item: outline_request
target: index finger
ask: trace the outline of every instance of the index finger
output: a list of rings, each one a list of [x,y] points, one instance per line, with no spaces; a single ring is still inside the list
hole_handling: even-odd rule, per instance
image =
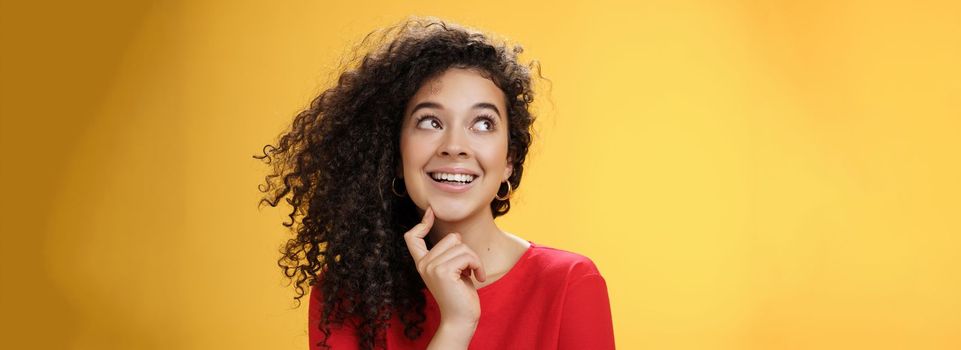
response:
[[[431,207],[428,207],[422,220],[422,222],[415,226],[404,235],[404,238],[408,248],[415,262],[420,261],[428,252],[424,238],[429,232],[434,220],[433,212]]]

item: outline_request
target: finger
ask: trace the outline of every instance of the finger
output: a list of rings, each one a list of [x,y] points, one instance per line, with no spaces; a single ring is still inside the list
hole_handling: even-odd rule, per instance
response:
[[[417,263],[419,269],[423,267],[424,268],[432,261],[445,252],[458,244],[462,243],[459,233],[450,233],[443,238],[432,247],[427,254],[420,259]]]
[[[404,238],[411,255],[415,262],[420,261],[428,252],[424,238],[429,232],[432,226],[434,219],[432,208],[428,207],[422,220],[422,222],[414,226],[414,227],[404,234]]]
[[[425,259],[420,262],[424,265],[425,270],[431,271],[444,265],[447,261],[456,256],[464,253],[464,247],[466,247],[462,242],[458,242],[451,239],[452,242],[446,243],[451,246],[446,249],[435,252],[433,251],[437,249],[431,249],[432,255],[429,251],[430,260]],[[447,236],[454,235],[452,234]]]
[[[479,282],[483,282],[487,278],[484,276],[482,264],[477,257],[468,253],[463,253],[453,257],[444,263],[445,266],[451,266],[451,271],[455,272],[457,275],[462,276],[469,275],[468,271],[473,271],[475,277]]]
[[[449,249],[429,262],[428,268],[436,268],[450,264],[462,255],[469,257],[471,261],[471,265],[457,265],[458,271],[463,272],[468,269],[473,272],[474,276],[478,281],[483,282],[486,278],[486,273],[480,258],[474,251],[464,244],[459,244]]]

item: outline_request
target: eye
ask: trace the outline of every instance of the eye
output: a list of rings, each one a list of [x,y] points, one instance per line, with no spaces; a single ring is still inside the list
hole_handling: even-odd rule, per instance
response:
[[[487,131],[493,131],[495,124],[494,119],[489,116],[485,115],[480,117],[475,121],[474,126],[474,130]]]
[[[424,115],[419,118],[415,126],[419,128],[438,129],[442,127],[440,123],[435,116],[429,115]]]

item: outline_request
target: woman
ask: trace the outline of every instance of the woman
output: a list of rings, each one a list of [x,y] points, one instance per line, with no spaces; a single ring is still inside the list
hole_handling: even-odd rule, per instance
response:
[[[292,127],[258,157],[273,165],[274,174],[267,176],[264,202],[274,206],[285,196],[293,207],[288,225],[297,233],[283,248],[279,265],[294,282],[299,301],[310,290],[308,325],[311,347],[341,349],[613,349],[614,341],[606,284],[593,262],[581,255],[537,244],[497,228],[494,219],[509,212],[511,194],[519,187],[525,159],[531,143],[533,117],[529,110],[533,97],[530,68],[517,62],[521,47],[496,43],[484,34],[440,20],[415,18],[367,37],[356,52],[366,52],[343,71],[335,85],[315,98],[309,108],[295,117]]]

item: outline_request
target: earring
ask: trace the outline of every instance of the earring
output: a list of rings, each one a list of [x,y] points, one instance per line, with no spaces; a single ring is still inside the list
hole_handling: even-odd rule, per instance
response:
[[[499,190],[498,188],[498,193],[495,194],[495,198],[499,200],[504,201],[509,199],[512,193],[512,187],[510,182],[508,181],[504,181],[506,182],[508,187],[508,191],[506,195],[503,197],[499,196]]]
[[[398,191],[396,189],[396,184],[395,186],[396,180],[397,178],[395,177],[392,181],[391,185],[391,189],[394,194],[399,197],[403,197],[406,195],[406,191],[405,193],[398,193]]]

